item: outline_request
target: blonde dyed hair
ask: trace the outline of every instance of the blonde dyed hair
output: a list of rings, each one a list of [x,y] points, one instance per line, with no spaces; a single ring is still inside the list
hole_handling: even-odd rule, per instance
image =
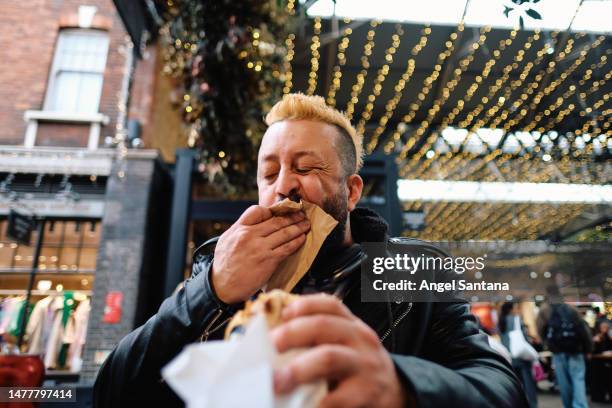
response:
[[[274,105],[265,118],[265,123],[269,126],[275,123],[287,120],[309,120],[322,122],[339,127],[343,131],[349,136],[353,143],[356,155],[355,159],[356,167],[355,172],[359,171],[363,164],[363,147],[362,136],[358,134],[348,118],[341,112],[326,104],[324,98],[320,96],[311,96],[300,93],[293,93],[291,94],[285,94],[281,100]],[[346,135],[340,135],[342,138]]]

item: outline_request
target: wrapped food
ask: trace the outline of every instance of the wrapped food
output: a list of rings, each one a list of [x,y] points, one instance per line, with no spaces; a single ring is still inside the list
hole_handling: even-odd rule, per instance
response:
[[[261,293],[255,301],[248,300],[244,309],[236,313],[227,326],[225,333],[225,339],[229,339],[230,335],[238,330],[242,331],[250,319],[251,319],[257,314],[262,314],[266,319],[269,329],[272,329],[281,323],[281,317],[283,309],[287,305],[298,298],[298,295],[291,294],[278,289],[265,293]]]
[[[279,266],[273,274],[267,284],[265,289],[269,291],[273,289],[281,289],[288,292],[293,289],[310,268],[320,249],[324,241],[338,223],[338,221],[328,214],[315,204],[305,201],[296,202],[288,198],[270,207],[270,209],[275,216],[284,215],[300,210],[304,211],[306,218],[310,221],[311,227],[307,234],[305,243],[293,254],[285,259]]]
[[[226,331],[226,340],[189,345],[162,370],[162,375],[170,387],[185,401],[187,408],[205,408],[254,406],[262,408],[308,408],[317,406],[327,393],[327,383],[322,380],[298,386],[294,391],[285,395],[274,395],[272,376],[274,368],[284,367],[304,349],[293,349],[281,354],[277,353],[269,335],[269,329],[280,324],[283,308],[300,297],[280,290],[274,290],[267,293],[262,293],[256,300],[248,302],[243,310],[237,313],[232,319]],[[241,335],[237,336],[231,335],[238,328],[242,328]]]

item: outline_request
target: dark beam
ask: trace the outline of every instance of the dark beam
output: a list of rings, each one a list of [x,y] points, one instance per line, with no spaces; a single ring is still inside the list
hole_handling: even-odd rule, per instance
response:
[[[188,227],[190,220],[190,213],[192,198],[192,180],[197,152],[190,149],[178,149],[177,154],[174,182],[170,223],[170,233],[168,241],[168,256],[166,266],[166,272],[164,290],[165,297],[170,296],[176,287],[184,278],[185,258],[186,260],[185,248],[187,248]]]

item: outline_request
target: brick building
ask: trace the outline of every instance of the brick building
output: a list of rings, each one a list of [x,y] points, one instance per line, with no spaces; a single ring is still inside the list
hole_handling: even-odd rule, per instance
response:
[[[157,74],[159,61],[155,48],[146,49],[132,43],[112,0],[37,0],[28,2],[4,1],[0,18],[0,218],[0,302],[26,296],[30,272],[36,271],[30,298],[32,306],[47,297],[75,296],[76,305],[86,301],[90,308],[86,338],[78,359],[47,364],[48,380],[91,384],[104,357],[125,334],[149,316],[160,300],[165,248],[164,240],[169,200],[169,177],[155,148],[160,149],[166,160],[172,160],[175,146],[180,144],[180,125],[166,98],[154,98],[154,89],[169,90],[167,80]],[[13,210],[34,218],[36,226],[29,244],[16,242],[8,234],[8,217]],[[102,321],[109,293],[120,299],[118,319]],[[3,341],[16,341],[7,331],[0,333]],[[27,334],[22,349],[31,350]],[[127,149],[115,148],[124,139]]]
[[[3,7],[0,41],[4,44],[0,61],[0,121],[3,125],[0,143],[6,145],[81,147],[97,148],[106,136],[112,136],[115,131],[119,109],[122,82],[126,73],[126,60],[131,58],[130,52],[120,52],[127,44],[126,33],[110,0],[99,0],[84,2],[75,0],[53,1],[42,0],[35,2],[7,2]]]

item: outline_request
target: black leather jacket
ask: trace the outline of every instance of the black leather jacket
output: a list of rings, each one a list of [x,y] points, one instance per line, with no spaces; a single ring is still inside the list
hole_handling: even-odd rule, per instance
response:
[[[378,333],[385,348],[390,352],[401,379],[420,407],[522,407],[527,405],[521,385],[505,359],[489,347],[486,335],[479,331],[475,318],[469,313],[469,305],[464,302],[427,303],[361,303],[359,290],[350,290],[343,300],[353,313],[362,319]],[[98,375],[94,389],[94,406],[103,407],[136,406],[182,406],[181,401],[160,378],[160,369],[181,351],[184,345],[197,341],[222,338],[226,322],[241,305],[226,306],[215,295],[209,279],[212,256],[206,256],[194,267],[192,276],[186,281],[183,289],[163,302],[158,312],[143,325],[126,336],[106,360]],[[356,242],[388,240],[386,233],[387,226],[378,215],[368,210],[359,208],[351,213],[351,231]],[[446,256],[432,245],[416,240],[393,239],[395,244],[401,243],[407,251],[414,250],[430,256]],[[351,279],[359,279],[359,273],[353,273]]]

